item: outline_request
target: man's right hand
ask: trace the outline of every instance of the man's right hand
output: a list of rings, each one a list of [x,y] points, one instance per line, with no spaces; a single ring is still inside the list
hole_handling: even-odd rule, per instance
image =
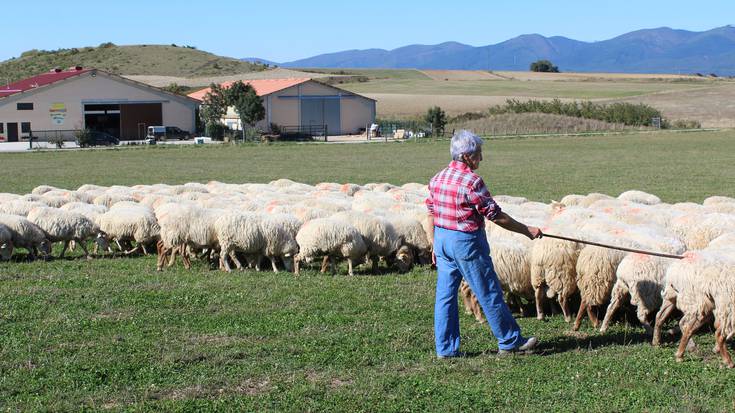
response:
[[[543,234],[540,228],[532,226],[527,226],[528,230],[528,235],[530,239],[535,239],[543,237]]]

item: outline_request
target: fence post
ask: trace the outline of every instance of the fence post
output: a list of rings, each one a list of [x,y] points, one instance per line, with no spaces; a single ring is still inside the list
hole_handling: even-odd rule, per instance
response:
[[[328,140],[328,125],[324,125],[324,141],[327,142]]]

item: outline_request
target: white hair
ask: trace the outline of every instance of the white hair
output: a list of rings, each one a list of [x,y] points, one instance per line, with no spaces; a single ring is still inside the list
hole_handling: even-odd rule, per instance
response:
[[[482,138],[467,130],[459,130],[452,136],[451,143],[450,152],[453,160],[462,160],[462,155],[470,155],[480,150],[483,143]]]

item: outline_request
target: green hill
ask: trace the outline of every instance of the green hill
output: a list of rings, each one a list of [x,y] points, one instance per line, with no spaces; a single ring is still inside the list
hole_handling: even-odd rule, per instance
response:
[[[121,75],[158,75],[188,77],[228,75],[264,70],[266,66],[215,55],[188,46],[146,45],[117,46],[111,43],[106,43],[96,47],[90,47],[63,49],[53,51],[39,50],[32,50],[22,53],[20,57],[0,62],[0,80],[11,82],[47,71],[55,67],[66,68],[77,65],[95,68]]]

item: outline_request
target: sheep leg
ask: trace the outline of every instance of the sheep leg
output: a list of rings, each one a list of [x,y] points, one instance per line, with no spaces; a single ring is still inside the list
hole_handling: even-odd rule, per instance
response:
[[[149,254],[144,243],[140,243],[137,245],[141,246],[142,250],[144,254],[144,255],[148,256]]]
[[[351,277],[352,276],[354,275],[353,270],[353,262],[352,258],[347,258],[348,264],[348,273]],[[336,266],[334,262],[334,260],[332,260],[333,274],[337,271],[335,270]]]
[[[325,255],[323,259],[320,271],[322,273],[326,273],[327,267],[329,263],[329,256],[327,255]]]
[[[471,296],[471,290],[466,282],[462,281],[460,288],[460,294],[462,298],[464,305],[465,310],[465,314],[469,315],[473,315],[472,303]]]
[[[130,255],[136,252],[140,251],[142,244],[138,244],[136,247],[128,251],[125,251],[124,254],[126,255]]]
[[[296,276],[300,275],[300,260],[298,257],[294,257],[294,273]]]
[[[337,271],[336,259],[332,258],[330,261],[330,267],[332,275],[334,275],[338,272]],[[347,260],[350,262],[348,262],[349,272],[348,270],[349,275],[353,275],[351,261]]]
[[[257,254],[255,258],[255,268],[257,272],[261,271],[260,262],[262,258],[262,256],[261,254]]]
[[[115,239],[115,242],[118,247],[120,251],[124,251],[124,249],[120,243],[118,239]]]
[[[271,256],[269,257],[274,273],[277,273],[278,271],[277,265],[276,264],[275,257]]]
[[[66,250],[68,249],[70,241],[66,240],[68,241],[65,241],[63,246],[59,258],[62,258],[63,260]]]
[[[537,319],[539,320],[543,320],[544,318],[544,314],[543,307],[545,295],[542,288],[540,287],[536,289],[535,290],[535,296],[537,315]]]
[[[572,329],[574,331],[578,331],[581,325],[581,322],[584,315],[586,311],[589,307],[588,303],[583,299],[582,298],[577,314],[575,322]],[[564,312],[565,320],[566,318],[566,312],[564,309],[563,304],[562,307]]]
[[[653,332],[652,345],[655,346],[659,346],[661,338],[661,330],[665,322],[670,316],[672,312],[675,308],[674,302],[667,300],[665,300],[656,316],[654,328]]]
[[[224,271],[229,272],[231,272],[231,268],[227,259],[229,252],[224,248],[222,248],[220,254],[220,268],[224,268]]]
[[[76,243],[80,246],[84,253],[86,259],[91,259],[89,252],[85,244],[87,244],[82,240],[81,240]]]
[[[599,318],[597,314],[597,306],[588,305],[587,308],[587,314],[595,329],[599,328],[599,322],[600,324]]]
[[[76,240],[71,240],[69,243],[69,250],[72,252],[76,250],[76,246],[77,242]]]
[[[685,321],[686,315],[682,320],[682,336],[679,345],[675,354],[675,358],[677,362],[683,361],[683,356],[685,352],[690,339],[696,330],[694,327],[697,323],[697,320],[689,321]]]
[[[379,257],[375,256],[370,258],[372,266],[372,274],[377,274],[378,272],[378,265]]]
[[[610,322],[612,321],[614,315],[618,310],[622,304],[622,299],[624,295],[618,288],[615,288],[612,295],[611,300],[608,306],[600,331],[601,333],[605,333],[608,330]]]
[[[561,306],[565,321],[566,322],[568,323],[572,321],[571,312],[569,306],[568,298],[567,297],[563,297],[559,295],[558,299],[560,306]]]
[[[236,267],[239,271],[243,271],[245,269],[244,268],[241,263],[238,259],[235,251],[233,250],[229,252],[228,255],[233,261],[235,263]],[[225,262],[227,262],[227,260],[225,257]]]
[[[732,368],[735,367],[735,364],[732,359],[730,355],[725,341],[725,337],[722,333],[722,329],[718,327],[715,332],[716,345],[723,360],[723,361],[728,368]]]

